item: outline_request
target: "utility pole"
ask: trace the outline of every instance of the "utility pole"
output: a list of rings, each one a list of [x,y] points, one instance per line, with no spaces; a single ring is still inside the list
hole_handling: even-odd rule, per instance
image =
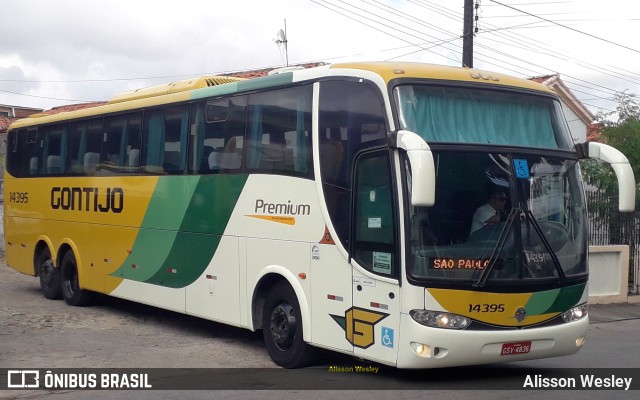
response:
[[[473,6],[473,0],[464,0],[464,13],[463,36],[463,43],[462,66],[464,67],[473,68],[473,17],[474,13]]]

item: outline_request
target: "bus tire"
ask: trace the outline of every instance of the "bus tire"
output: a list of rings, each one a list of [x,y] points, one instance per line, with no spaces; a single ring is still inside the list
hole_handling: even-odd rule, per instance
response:
[[[61,284],[60,269],[55,267],[51,255],[51,253],[48,247],[44,247],[36,256],[36,272],[39,277],[41,292],[46,299],[57,300],[62,298],[62,289]]]
[[[61,266],[62,296],[67,304],[73,306],[83,306],[88,305],[92,297],[92,293],[79,287],[79,280],[76,260],[72,251],[67,251],[62,258]]]
[[[313,348],[304,342],[303,335],[302,321],[299,304],[293,288],[285,281],[280,281],[271,287],[267,296],[262,317],[262,327],[264,341],[271,359],[278,365],[285,368],[299,368],[308,365],[313,359]]]

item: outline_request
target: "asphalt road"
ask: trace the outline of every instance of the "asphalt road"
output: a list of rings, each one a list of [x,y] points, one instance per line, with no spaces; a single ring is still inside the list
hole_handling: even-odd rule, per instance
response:
[[[570,393],[566,391],[525,390],[521,391],[497,390],[521,382],[524,375],[545,374],[547,368],[566,370],[568,374],[587,368],[600,368],[599,373],[614,368],[636,368],[634,387],[640,388],[640,303],[590,307],[591,324],[586,345],[581,352],[573,356],[498,365],[472,369],[456,368],[437,371],[388,371],[378,374],[372,373],[331,375],[326,373],[331,365],[358,365],[376,367],[372,364],[334,353],[323,354],[313,370],[290,373],[275,367],[266,353],[260,334],[113,298],[99,297],[92,307],[69,307],[62,301],[49,301],[41,296],[37,279],[20,274],[5,266],[4,259],[0,259],[0,368],[21,369],[88,368],[100,370],[110,368],[173,368],[160,371],[164,379],[183,382],[186,372],[179,368],[218,368],[218,372],[200,379],[225,381],[232,390],[212,391],[136,391],[134,398],[214,398],[227,399],[250,398],[262,399],[275,393],[281,399],[330,399],[348,397],[352,400],[434,398],[452,399],[465,398],[483,399],[538,398],[568,398]],[[635,398],[637,393],[609,389],[577,392],[579,398]],[[47,390],[2,390],[0,398],[17,399],[38,399],[53,394]],[[131,397],[132,392],[112,391],[92,391],[90,397],[98,399]],[[86,398],[87,391],[55,391],[55,400]],[[309,387],[317,390],[308,390],[299,382],[309,382]],[[352,387],[359,390],[347,391]]]

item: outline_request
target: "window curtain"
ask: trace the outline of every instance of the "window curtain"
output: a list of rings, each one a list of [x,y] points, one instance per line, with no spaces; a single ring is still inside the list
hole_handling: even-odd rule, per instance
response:
[[[180,141],[180,169],[183,170],[186,164],[187,151],[188,143],[189,117],[189,109],[185,108],[182,112],[181,128]]]
[[[308,150],[308,139],[306,125],[306,116],[308,112],[309,104],[308,95],[303,95],[297,99],[296,134],[296,145],[293,150],[297,153],[294,156],[294,167],[296,172],[308,172],[307,164]]]
[[[68,165],[70,165],[70,161],[68,159],[68,152],[69,132],[66,126],[62,128],[61,141],[61,152],[60,154],[62,162],[61,168],[62,168],[61,172],[64,172],[67,168]]]
[[[191,167],[193,171],[199,171],[202,164],[206,160],[202,160],[203,154],[204,141],[205,133],[205,124],[204,107],[200,104],[195,107],[195,114],[193,118],[195,125],[195,138],[193,142],[193,153],[195,156],[192,162],[192,167]]]
[[[253,105],[251,112],[251,123],[249,133],[249,145],[247,151],[247,166],[250,168],[258,168],[261,158],[261,151],[263,131],[262,130],[262,105]]]
[[[147,140],[147,152],[145,166],[153,166],[160,167],[163,165],[164,151],[164,138],[165,134],[164,130],[165,128],[164,115],[160,113],[154,113],[148,118],[147,127],[148,125]]]
[[[404,128],[420,134],[427,142],[479,143],[501,145],[515,145],[533,147],[558,148],[555,138],[550,110],[546,104],[526,102],[512,102],[491,100],[488,96],[484,98],[458,93],[452,95],[415,90],[411,87],[400,87],[399,92],[399,103],[401,111],[401,122]]]

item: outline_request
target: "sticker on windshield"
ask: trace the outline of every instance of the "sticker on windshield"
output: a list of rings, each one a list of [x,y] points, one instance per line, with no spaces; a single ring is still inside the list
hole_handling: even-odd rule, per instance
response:
[[[518,178],[530,178],[529,168],[528,165],[528,161],[525,159],[514,159],[513,161],[517,179]]]

